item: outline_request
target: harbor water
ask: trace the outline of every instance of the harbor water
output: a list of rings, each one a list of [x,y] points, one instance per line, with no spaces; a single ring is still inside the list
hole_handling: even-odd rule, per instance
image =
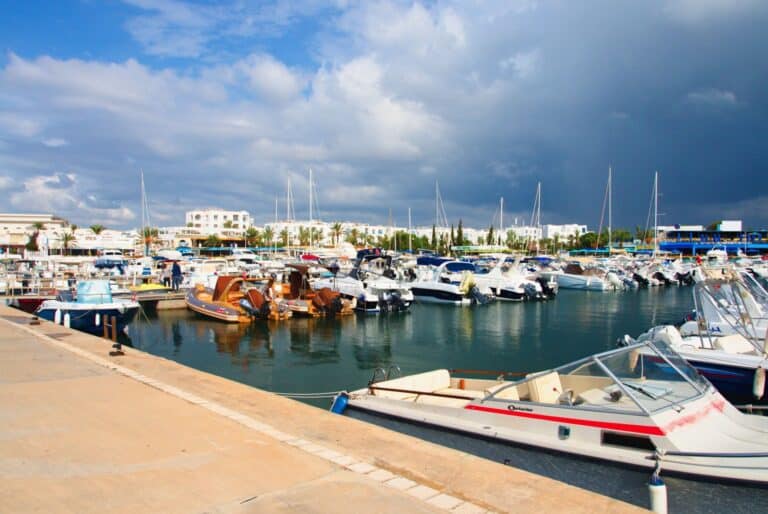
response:
[[[399,367],[404,375],[440,368],[530,372],[550,368],[615,346],[617,339],[626,334],[635,336],[655,325],[679,322],[694,305],[690,287],[662,287],[653,289],[605,293],[562,290],[554,301],[538,303],[494,303],[486,306],[465,308],[415,303],[409,313],[390,315],[355,315],[340,319],[299,319],[242,326],[206,320],[186,310],[162,311],[139,316],[130,327],[130,343],[138,349],[268,391],[298,395],[356,389],[368,383],[377,368]],[[457,449],[546,476],[648,508],[647,484],[649,472],[625,470],[599,461],[576,460],[530,448],[522,448],[352,411],[349,415]],[[668,477],[670,512],[694,512],[713,511],[749,512],[768,501],[767,489],[695,482]],[[323,409],[330,408],[331,398],[297,398]]]
[[[284,393],[313,393],[355,389],[367,384],[376,368],[399,367],[404,375],[439,368],[453,368],[529,372],[556,366],[616,346],[616,339],[627,333],[634,336],[657,324],[678,322],[693,306],[690,288],[670,287],[609,293],[562,290],[554,301],[537,303],[496,302],[489,305],[465,308],[415,303],[409,313],[384,315],[355,315],[339,319],[292,319],[282,322],[247,325],[227,324],[204,319],[187,310],[162,311],[139,316],[129,329],[131,344],[138,349],[177,361],[185,365],[270,391]],[[325,409],[330,404],[326,399],[312,402]]]

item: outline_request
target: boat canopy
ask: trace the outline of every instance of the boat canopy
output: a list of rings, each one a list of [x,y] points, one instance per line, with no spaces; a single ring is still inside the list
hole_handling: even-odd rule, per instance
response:
[[[77,303],[100,304],[105,304],[112,303],[112,296],[109,281],[105,280],[87,280],[78,282],[77,287],[77,295],[76,299]]]
[[[452,259],[444,257],[434,256],[431,255],[427,256],[419,256],[417,259],[417,265],[424,266],[433,266],[437,267],[446,262],[450,262]]]
[[[455,273],[466,271],[475,272],[475,267],[472,263],[460,261],[453,261],[451,262],[446,262],[444,265],[444,269],[450,272]]]
[[[529,376],[524,380],[532,384],[537,383],[537,379],[544,377],[563,377],[563,383],[576,384],[582,382],[595,385],[592,389],[580,392],[577,402],[584,402],[584,406],[649,414],[680,405],[703,394],[711,385],[665,343],[660,341],[641,343],[594,355],[552,370]]]

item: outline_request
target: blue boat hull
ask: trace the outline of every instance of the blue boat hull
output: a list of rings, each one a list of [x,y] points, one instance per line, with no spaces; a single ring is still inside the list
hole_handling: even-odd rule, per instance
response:
[[[753,394],[753,389],[755,370],[750,368],[743,368],[718,364],[700,362],[689,360],[689,363],[693,366],[714,385],[723,396],[730,402],[735,405],[753,404],[756,405],[764,405],[768,404],[768,388],[764,388],[762,399],[756,399]]]
[[[96,335],[103,335],[103,323],[105,316],[112,317],[116,317],[118,333],[125,332],[126,327],[134,320],[139,311],[139,307],[127,307],[123,309],[112,308],[83,310],[51,309],[41,309],[36,312],[36,316],[54,322],[56,310],[61,310],[61,323],[63,323],[65,314],[70,314],[70,328]],[[99,314],[99,324],[96,323],[96,315]]]

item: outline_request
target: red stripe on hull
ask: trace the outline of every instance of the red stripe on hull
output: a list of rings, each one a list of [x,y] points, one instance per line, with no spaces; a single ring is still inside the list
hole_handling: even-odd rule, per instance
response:
[[[665,432],[661,428],[654,426],[610,422],[606,422],[540,414],[515,410],[502,409],[470,404],[465,407],[465,409],[495,414],[505,415],[545,421],[551,422],[585,426],[616,431],[635,433],[647,435],[664,436]]]

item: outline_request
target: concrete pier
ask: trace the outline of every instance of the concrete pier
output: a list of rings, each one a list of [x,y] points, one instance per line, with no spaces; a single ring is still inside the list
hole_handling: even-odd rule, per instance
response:
[[[123,356],[110,358],[111,342],[46,322],[31,325],[32,316],[4,306],[0,307],[0,512],[195,512],[228,513],[301,512],[453,512],[458,513],[501,512],[644,512],[636,507],[571,486],[321,410],[128,348]]]

